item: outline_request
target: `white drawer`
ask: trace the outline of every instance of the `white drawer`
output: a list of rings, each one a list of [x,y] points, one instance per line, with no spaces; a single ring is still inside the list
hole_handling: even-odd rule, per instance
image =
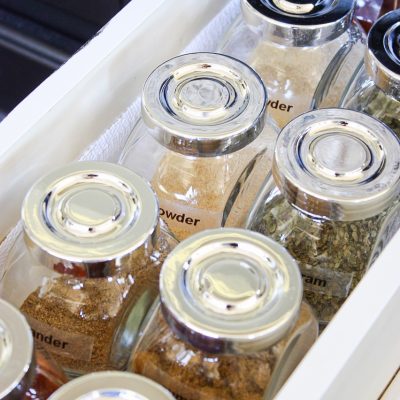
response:
[[[124,112],[138,95],[145,78],[152,69],[166,59],[180,53],[207,23],[226,6],[234,7],[238,0],[133,0],[85,47],[33,92],[0,125],[0,205],[2,212],[0,223],[0,240],[17,221],[22,198],[33,181],[51,169],[74,159]],[[336,316],[278,395],[277,400],[318,399],[331,400],[376,400],[400,365],[400,269],[397,258],[400,254],[400,231],[394,238]],[[111,152],[107,157],[113,159]]]

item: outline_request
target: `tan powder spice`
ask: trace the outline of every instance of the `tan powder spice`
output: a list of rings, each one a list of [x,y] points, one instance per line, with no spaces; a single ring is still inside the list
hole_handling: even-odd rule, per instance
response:
[[[247,355],[231,355],[209,354],[202,352],[175,336],[168,326],[159,310],[150,328],[157,325],[157,331],[145,332],[144,337],[132,359],[131,369],[135,372],[151,378],[169,389],[180,400],[261,400],[270,381],[275,367],[280,357],[285,350],[290,338],[300,329],[307,325],[313,324],[314,331],[310,336],[310,346],[316,337],[316,323],[309,306],[303,305],[298,320],[287,337],[265,351]],[[150,337],[146,337],[147,333]]]
[[[235,203],[234,212],[230,214],[229,221],[225,226],[236,227],[242,227],[251,206],[265,177],[269,173],[272,162],[272,155],[278,130],[269,126],[268,134],[253,142],[242,150],[222,156],[212,157],[197,157],[185,156],[175,152],[168,152],[162,159],[152,179],[151,183],[159,199],[161,216],[177,239],[182,240],[201,230],[220,227],[224,218],[224,213],[229,212],[231,203]]]

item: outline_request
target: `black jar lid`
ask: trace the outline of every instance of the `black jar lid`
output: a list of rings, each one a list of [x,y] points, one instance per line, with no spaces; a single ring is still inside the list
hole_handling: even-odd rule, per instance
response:
[[[396,98],[400,98],[400,8],[383,16],[375,23],[370,31],[368,38],[368,50],[365,61],[367,71],[375,82],[377,86],[390,95]]]
[[[271,37],[272,40],[281,42],[282,44],[298,46],[315,46],[334,39],[347,30],[351,23],[355,2],[351,0],[312,0],[308,1],[302,0],[293,1],[283,0],[242,0],[242,11],[247,22],[252,25],[258,25],[263,22],[265,23],[266,35]]]

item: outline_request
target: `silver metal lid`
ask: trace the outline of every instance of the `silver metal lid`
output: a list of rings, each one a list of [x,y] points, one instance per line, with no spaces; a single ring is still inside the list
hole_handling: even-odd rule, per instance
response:
[[[158,221],[158,205],[156,197],[149,183],[138,175],[122,166],[101,162],[77,162],[60,168],[44,177],[35,183],[26,196],[22,208],[22,216],[26,240],[31,251],[40,262],[59,272],[82,277],[99,277],[112,275],[115,270],[123,265],[123,260],[154,234]]]
[[[306,113],[294,119],[281,132],[276,143],[272,172],[276,183],[292,205],[312,216],[335,220],[358,220],[374,216],[388,207],[400,193],[400,172],[399,165],[400,143],[394,132],[378,120],[359,112],[342,109],[323,109]]]
[[[115,400],[119,399],[124,400],[174,400],[174,398],[164,387],[149,379],[132,373],[124,372],[106,371],[108,372],[98,372],[89,374],[73,380],[64,385],[50,396],[49,400]]]
[[[221,54],[205,53],[196,53],[179,56],[164,63],[152,72],[145,83],[142,95],[142,117],[156,139],[161,143],[172,150],[183,154],[201,156],[214,156],[233,152],[242,148],[257,137],[263,129],[267,98],[266,90],[259,75],[247,65],[233,58]]]
[[[389,95],[400,100],[400,8],[381,17],[373,26],[368,35],[368,50],[365,57],[365,63],[367,72],[372,78],[377,86]]]
[[[241,0],[242,11],[244,18],[249,25],[257,26],[262,26],[264,37],[270,40],[283,45],[300,47],[307,46],[316,46],[330,41],[338,37],[348,29],[351,23],[352,17],[354,11],[355,1],[351,0],[303,0],[294,1],[282,0]]]
[[[21,388],[18,387],[25,378],[29,370],[32,361],[33,351],[33,340],[31,330],[23,315],[19,311],[4,300],[0,299],[0,399],[13,399],[18,398],[18,394],[21,394]]]
[[[201,232],[185,240],[172,251],[164,263],[160,277],[160,291],[162,308],[166,319],[171,328],[179,337],[205,352],[214,353],[250,353],[266,349],[283,337],[296,321],[302,297],[302,283],[300,273],[296,262],[282,246],[261,234],[240,229],[221,228]]]

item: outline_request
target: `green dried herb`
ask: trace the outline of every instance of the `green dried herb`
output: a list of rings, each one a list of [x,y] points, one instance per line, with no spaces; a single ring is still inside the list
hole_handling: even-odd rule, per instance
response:
[[[313,218],[302,213],[289,204],[283,196],[279,195],[268,201],[251,228],[272,238],[282,244],[298,262],[303,276],[304,292],[305,298],[314,309],[320,322],[321,329],[328,323],[366,272],[373,255],[382,224],[385,218],[386,212],[364,220],[347,222],[341,221],[331,221]]]
[[[396,132],[397,135],[400,139],[400,122],[399,118],[400,112],[400,102],[392,98],[379,89],[375,88],[375,90],[368,91],[367,95],[360,98],[356,98],[347,105],[346,108],[350,108],[357,111],[361,111],[378,119],[387,125]]]

